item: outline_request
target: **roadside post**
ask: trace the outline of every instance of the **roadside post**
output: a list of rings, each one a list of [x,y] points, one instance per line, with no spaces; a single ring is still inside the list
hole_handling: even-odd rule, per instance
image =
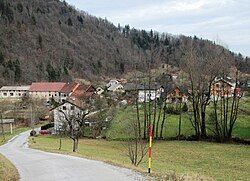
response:
[[[11,136],[13,134],[13,130],[12,121],[10,124],[10,128]]]
[[[151,173],[152,159],[152,125],[150,125],[149,128],[149,143],[148,156],[149,156],[148,161],[148,173]]]

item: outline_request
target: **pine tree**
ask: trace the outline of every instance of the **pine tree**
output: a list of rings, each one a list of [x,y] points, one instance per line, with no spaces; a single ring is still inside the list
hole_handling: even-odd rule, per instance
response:
[[[13,64],[14,64],[14,70],[15,68],[14,73],[14,78],[15,82],[20,82],[21,78],[21,73],[22,73],[19,60],[17,58]]]

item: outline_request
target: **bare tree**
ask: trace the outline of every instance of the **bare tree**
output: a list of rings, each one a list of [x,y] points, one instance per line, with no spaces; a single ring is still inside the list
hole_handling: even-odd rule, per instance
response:
[[[133,165],[138,166],[141,162],[145,156],[147,152],[147,144],[146,140],[144,140],[140,134],[138,122],[137,120],[131,122],[130,119],[127,123],[126,130],[125,130],[128,135],[130,136],[127,142],[124,144],[127,150],[127,154],[126,154],[129,158],[131,162]]]
[[[64,124],[63,125],[64,134],[68,136],[72,139],[73,143],[72,149],[74,153],[77,150],[78,146],[78,141],[80,137],[84,135],[84,129],[83,131],[85,124],[85,120],[86,116],[90,113],[88,111],[78,110],[75,109],[74,111],[70,110],[65,111],[61,110],[59,110],[59,113],[61,113],[59,116],[60,121]]]
[[[183,39],[183,44],[185,45],[183,49],[183,56],[184,60],[179,64],[187,74],[191,90],[190,97],[192,102],[193,114],[194,118],[192,124],[193,125],[198,139],[207,137],[206,118],[206,109],[209,104],[211,97],[210,98],[211,92],[211,87],[212,83],[216,76],[219,76],[222,72],[222,70],[229,70],[231,61],[230,56],[226,52],[224,48],[219,46],[216,46],[210,43],[200,44],[199,40],[187,39]]]
[[[242,96],[242,94],[239,90],[238,78],[238,74],[237,72],[236,79],[236,84],[234,88],[232,98],[231,96],[231,92],[227,85],[227,83],[223,82],[221,86],[221,90],[217,92],[217,93],[213,98],[213,111],[209,116],[209,123],[211,126],[211,130],[215,136],[217,140],[221,142],[225,142],[231,140],[234,126],[237,120],[239,107],[240,100]]]

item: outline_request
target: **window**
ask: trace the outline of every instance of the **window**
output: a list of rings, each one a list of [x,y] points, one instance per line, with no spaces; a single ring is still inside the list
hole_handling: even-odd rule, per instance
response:
[[[73,106],[72,105],[70,109],[73,110],[74,110],[75,107]]]
[[[14,96],[14,93],[10,93],[10,96]]]
[[[3,93],[4,96],[7,96],[7,93]]]
[[[54,95],[57,96],[57,94]]]
[[[63,106],[63,110],[66,110],[66,106]]]

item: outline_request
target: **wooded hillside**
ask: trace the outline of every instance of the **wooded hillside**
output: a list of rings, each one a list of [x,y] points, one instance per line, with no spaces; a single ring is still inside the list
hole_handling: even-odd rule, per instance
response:
[[[127,72],[136,69],[143,70],[150,63],[151,68],[159,66],[163,63],[178,67],[183,56],[182,47],[187,43],[182,43],[193,40],[203,48],[207,44],[214,44],[215,49],[221,46],[215,45],[212,41],[198,39],[197,37],[173,36],[165,33],[161,34],[157,32],[151,31],[137,30],[126,25],[125,27],[116,26],[104,19],[94,17],[84,12],[80,12],[75,9],[66,3],[58,0],[0,0],[0,85],[7,84],[22,84],[29,83],[33,81],[55,81],[59,80],[68,81],[74,78],[81,78],[89,80],[97,80],[103,77],[118,77]],[[225,53],[229,54],[232,58],[237,59],[237,66],[244,72],[250,72],[249,59],[233,53],[225,49]]]

